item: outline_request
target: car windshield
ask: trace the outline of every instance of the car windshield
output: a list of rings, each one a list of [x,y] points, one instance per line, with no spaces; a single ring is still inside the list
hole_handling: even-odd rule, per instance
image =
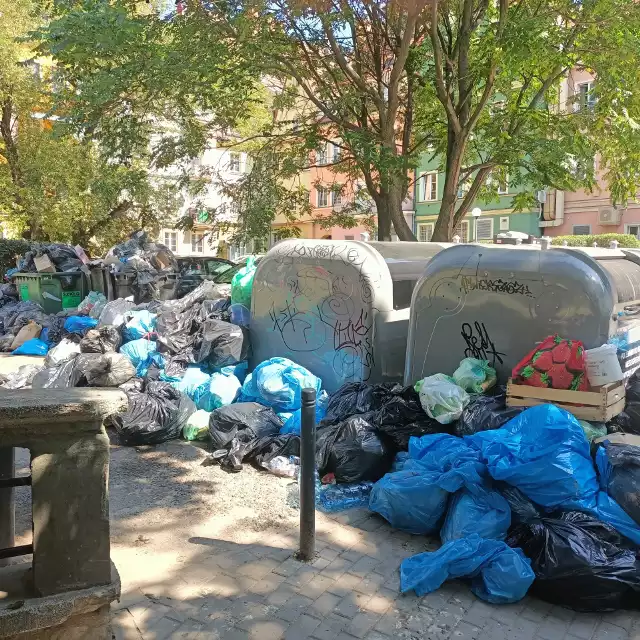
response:
[[[240,270],[246,266],[246,260],[243,260],[241,263],[236,265],[230,269],[222,273],[214,278],[213,281],[218,284],[231,284],[233,278]],[[255,262],[256,266],[260,262],[260,258],[257,258]]]
[[[207,260],[207,273],[210,275],[217,275],[232,269],[234,265],[222,261],[216,260]]]

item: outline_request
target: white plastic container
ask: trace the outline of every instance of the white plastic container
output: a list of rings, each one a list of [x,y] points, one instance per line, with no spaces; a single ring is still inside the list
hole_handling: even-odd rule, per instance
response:
[[[600,347],[585,351],[585,358],[587,374],[588,379],[591,386],[596,387],[619,381],[623,379],[623,373],[617,357],[617,347],[612,344],[605,344]]]

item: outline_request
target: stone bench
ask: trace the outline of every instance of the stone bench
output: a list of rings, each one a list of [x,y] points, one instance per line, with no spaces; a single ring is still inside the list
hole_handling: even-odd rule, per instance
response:
[[[118,390],[92,389],[62,389],[14,391],[0,395],[0,448],[6,452],[15,446],[29,449],[31,457],[33,540],[33,563],[0,567],[0,638],[28,639],[89,637],[98,640],[109,638],[108,611],[110,602],[119,596],[119,580],[110,559],[108,483],[109,441],[103,425],[104,417],[126,408],[127,397]],[[3,489],[3,507],[0,513],[12,515],[13,505],[7,500],[9,489]],[[0,527],[4,527],[2,539],[12,538],[13,533],[6,530],[14,525],[5,518]],[[80,629],[87,629],[87,615],[91,620],[87,635],[77,635]]]

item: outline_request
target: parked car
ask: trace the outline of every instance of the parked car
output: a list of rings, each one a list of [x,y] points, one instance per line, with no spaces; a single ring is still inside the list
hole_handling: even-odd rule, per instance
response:
[[[239,270],[246,266],[246,258],[238,263],[230,269],[219,274],[212,280],[217,284],[231,284],[233,278]],[[253,256],[256,258],[255,262],[256,266],[262,259],[262,256]]]
[[[235,263],[225,259],[213,257],[178,257],[177,260],[180,273],[177,291],[177,297],[180,298],[196,288],[205,279],[212,280],[235,267]]]

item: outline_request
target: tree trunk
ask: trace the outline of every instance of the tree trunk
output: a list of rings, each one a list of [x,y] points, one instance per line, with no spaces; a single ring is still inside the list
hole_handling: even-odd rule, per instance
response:
[[[376,193],[375,202],[377,211],[378,229],[377,241],[391,241],[391,225],[392,219],[391,215],[390,202],[387,194],[381,195]]]
[[[445,170],[445,181],[440,211],[437,219],[432,238],[432,241],[446,242],[450,242],[454,234],[455,226],[455,208],[457,200],[458,186],[463,156],[464,146],[459,140],[457,140],[454,133],[450,131],[448,145]]]

